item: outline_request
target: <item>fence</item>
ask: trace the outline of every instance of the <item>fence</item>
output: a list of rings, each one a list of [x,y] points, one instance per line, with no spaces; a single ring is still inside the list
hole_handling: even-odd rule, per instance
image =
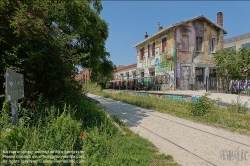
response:
[[[206,80],[206,90],[207,92],[218,93],[224,93],[237,94],[246,95],[250,95],[250,80],[230,80],[227,78],[221,79],[223,78],[208,77]]]
[[[195,82],[196,83],[192,84],[187,83],[187,85],[186,89],[182,89],[182,88],[178,83],[182,81],[177,78],[177,89],[184,90],[206,90],[207,92],[216,93],[229,93],[233,94],[250,95],[250,80],[229,80],[228,78],[208,77],[203,82],[203,78],[197,77],[195,78]],[[168,75],[162,75],[158,76],[155,76],[139,78],[135,78],[121,81],[122,80],[111,81],[108,88],[110,89],[123,90],[137,90],[135,91],[144,90],[153,90],[158,91],[159,89],[160,91],[163,86],[168,84],[172,81]]]
[[[206,90],[207,92],[218,93],[230,93],[230,89],[229,80],[226,78],[222,79],[224,78],[212,77],[207,77],[206,80]]]
[[[122,80],[110,81],[109,88],[110,89],[127,90],[161,90],[161,85],[166,84],[168,84],[170,81],[170,79],[168,75],[157,75],[159,76],[144,77],[140,78],[136,78],[124,80],[120,81]]]

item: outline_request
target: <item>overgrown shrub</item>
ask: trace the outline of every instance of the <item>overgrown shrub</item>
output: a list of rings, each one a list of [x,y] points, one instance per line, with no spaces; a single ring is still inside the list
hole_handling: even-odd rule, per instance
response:
[[[208,113],[210,108],[211,109],[214,105],[214,101],[212,101],[208,98],[209,94],[207,93],[205,93],[205,94],[201,96],[198,100],[191,102],[190,101],[189,107],[192,115],[195,116],[202,116]]]

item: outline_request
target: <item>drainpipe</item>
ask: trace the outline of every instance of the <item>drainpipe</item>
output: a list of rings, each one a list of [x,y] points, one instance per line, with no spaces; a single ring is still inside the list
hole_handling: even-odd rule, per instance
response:
[[[176,84],[177,70],[177,57],[176,42],[176,35],[175,28],[173,29],[174,37],[174,58],[175,56],[174,61],[174,88],[176,91]]]

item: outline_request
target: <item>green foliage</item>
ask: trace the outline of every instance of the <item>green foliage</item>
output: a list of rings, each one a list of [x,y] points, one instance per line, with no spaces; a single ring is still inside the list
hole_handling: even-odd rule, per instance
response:
[[[195,101],[190,102],[189,108],[191,112],[192,115],[195,116],[203,116],[208,113],[209,109],[213,108],[215,102],[208,98],[209,94],[207,93],[206,93],[200,97],[200,98]]]
[[[96,81],[101,87],[103,90],[106,87],[107,83],[109,80],[113,80],[113,72],[116,68],[116,66],[112,63],[114,62],[107,60],[109,59],[101,59],[99,63],[99,65],[97,69],[98,70],[96,70],[92,72],[92,76],[91,76],[92,81]]]
[[[237,51],[233,49],[227,49],[219,51],[214,54],[214,62],[216,63],[217,69],[216,67],[216,72],[219,77],[224,77],[228,76],[229,79],[236,80],[243,80],[249,78],[250,78],[250,58],[249,60],[250,54],[250,48],[248,47],[242,47]]]
[[[97,83],[89,82],[87,84],[83,84],[82,89],[83,93],[90,93],[96,91],[100,91],[101,89],[101,88]]]
[[[114,67],[112,62],[106,59],[110,56],[105,47],[105,42],[108,37],[108,25],[99,15],[102,9],[102,5],[100,0],[68,0],[64,1],[46,0],[19,1],[5,0],[0,3],[0,70],[0,84],[2,85],[5,81],[3,76],[6,69],[13,70],[24,74],[25,82],[24,86],[25,92],[26,102],[36,100],[40,94],[51,102],[56,102],[63,101],[72,103],[78,99],[81,86],[73,79],[77,71],[77,66],[88,68],[94,73],[102,73],[106,76],[111,71],[106,69]],[[0,89],[0,95],[4,93],[4,89]],[[106,68],[101,68],[104,63]]]
[[[82,98],[74,109],[62,103],[60,107],[51,106],[41,98],[40,99],[33,108],[37,110],[35,115],[31,118],[31,114],[26,114],[27,109],[21,107],[20,111],[22,115],[17,126],[12,126],[9,120],[9,105],[6,101],[2,110],[3,114],[0,118],[1,122],[0,139],[0,145],[1,147],[0,156],[2,160],[3,151],[52,151],[56,150],[63,151],[83,151],[84,153],[77,157],[83,156],[84,163],[80,165],[139,165],[144,166],[153,163],[158,163],[158,165],[178,165],[173,160],[171,156],[159,155],[158,156],[156,147],[151,143],[135,134],[124,126],[122,126],[126,131],[127,135],[122,135],[107,117],[106,114],[101,107],[90,101],[85,98]],[[33,165],[55,165],[52,163],[43,164],[39,163]],[[120,121],[118,117],[112,116],[116,122]],[[10,163],[0,163],[3,165],[10,165]],[[22,163],[19,165],[26,165],[28,164]],[[78,165],[73,163],[70,165]]]

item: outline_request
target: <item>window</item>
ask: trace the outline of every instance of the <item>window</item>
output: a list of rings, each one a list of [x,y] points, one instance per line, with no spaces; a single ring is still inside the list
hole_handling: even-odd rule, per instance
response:
[[[149,71],[150,76],[155,76],[155,71],[151,71],[150,73]]]
[[[152,55],[154,58],[155,54],[155,43],[153,43],[152,48]]]
[[[133,78],[136,78],[136,72],[134,72],[136,71],[132,72]]]
[[[166,38],[163,38],[162,41],[162,53],[166,52],[166,48],[167,44]]]
[[[126,72],[127,79],[129,79],[129,72]]]
[[[150,57],[150,45],[148,45],[148,57]]]
[[[201,82],[203,82],[204,69],[202,68],[196,68],[196,72],[195,73],[196,77],[196,81]]]
[[[142,60],[144,55],[144,47],[140,49],[140,60]]]
[[[215,51],[215,38],[211,38],[210,40],[209,38],[209,49],[210,53],[214,53]]]
[[[229,49],[231,49],[236,50],[236,46],[232,46],[230,47],[224,48],[224,50]]]
[[[144,72],[141,72],[141,77],[144,77]]]
[[[196,50],[197,52],[201,52],[202,50],[202,37],[196,37]]]
[[[216,77],[216,69],[210,69],[209,72],[209,77]]]
[[[189,36],[187,35],[182,35],[182,41],[181,39],[182,47],[182,51],[189,51]]]
[[[246,43],[241,45],[243,46],[241,47],[245,46],[246,47],[250,47],[250,43]]]

